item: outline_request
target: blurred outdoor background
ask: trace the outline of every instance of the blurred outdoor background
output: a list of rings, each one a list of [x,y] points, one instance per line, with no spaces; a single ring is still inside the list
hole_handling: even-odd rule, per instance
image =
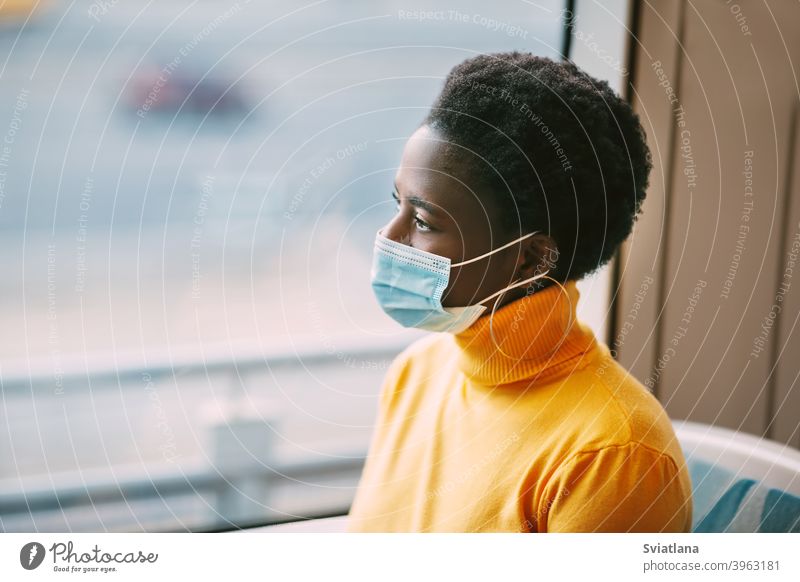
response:
[[[0,243],[2,250],[0,360],[3,406],[0,446],[0,529],[7,531],[154,530],[213,529],[347,511],[363,463],[385,367],[418,334],[400,329],[380,311],[371,294],[369,270],[375,231],[392,216],[391,187],[404,142],[424,116],[451,66],[477,53],[517,48],[558,58],[563,40],[562,4],[552,0],[500,4],[387,1],[251,2],[183,1],[138,2],[81,0],[74,2],[6,3],[0,11],[0,141]]]

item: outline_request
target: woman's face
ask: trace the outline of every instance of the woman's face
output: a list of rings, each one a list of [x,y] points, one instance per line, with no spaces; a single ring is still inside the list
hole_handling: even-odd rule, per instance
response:
[[[527,233],[518,231],[510,232],[497,228],[500,223],[496,208],[490,206],[469,181],[462,161],[458,161],[437,132],[426,126],[421,126],[406,143],[395,181],[396,215],[382,230],[383,236],[400,243],[449,258],[456,263],[479,256]],[[517,280],[535,275],[543,253],[542,245],[547,243],[548,237],[535,235],[485,258],[466,265],[451,268],[450,281],[441,299],[445,308],[473,305]],[[525,285],[502,294],[497,307],[525,295]],[[485,303],[491,309],[494,300]]]

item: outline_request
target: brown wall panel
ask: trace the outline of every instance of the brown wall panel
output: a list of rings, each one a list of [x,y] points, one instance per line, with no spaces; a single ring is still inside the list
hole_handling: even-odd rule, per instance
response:
[[[775,332],[776,340],[774,348],[777,365],[775,371],[773,396],[770,403],[770,414],[772,422],[768,434],[773,438],[800,448],[800,104],[796,104],[793,122],[792,146],[787,154],[785,197],[787,201],[786,214],[783,230],[782,268],[776,281],[776,286],[782,297],[780,318]]]
[[[698,3],[657,3],[658,10],[684,10],[684,18],[673,25],[655,18],[655,7],[645,4],[635,81],[637,90],[634,105],[646,124],[656,167],[644,214],[652,214],[640,222],[624,253],[625,267],[622,274],[623,304],[618,311],[617,330],[624,329],[627,308],[645,277],[657,275],[656,289],[650,289],[620,353],[620,359],[645,384],[652,387],[673,418],[687,418],[765,435],[775,412],[774,437],[797,444],[797,392],[789,389],[797,372],[797,364],[776,360],[778,343],[798,354],[797,328],[790,334],[800,291],[779,297],[777,284],[785,268],[785,253],[799,221],[787,215],[800,211],[790,203],[787,166],[790,162],[791,113],[798,96],[794,67],[800,60],[800,3],[766,7],[763,3],[713,1]],[[670,53],[669,43],[677,53],[670,67],[655,68],[653,62]],[[678,101],[671,103],[671,115],[664,120],[664,102],[669,103],[669,88],[675,91]],[[637,361],[637,352],[649,354]]]
[[[616,351],[619,361],[638,378],[644,379],[652,367],[655,357],[659,309],[657,287],[659,283],[659,266],[666,225],[665,203],[666,177],[663,170],[668,166],[671,119],[671,106],[658,80],[650,71],[653,62],[660,62],[667,75],[674,78],[680,54],[676,49],[679,19],[679,3],[668,2],[656,5],[642,4],[637,38],[633,39],[638,52],[633,77],[636,83],[631,92],[633,102],[647,135],[654,163],[648,194],[632,234],[622,247],[619,255],[621,280],[617,288],[616,305],[616,335],[610,345]]]

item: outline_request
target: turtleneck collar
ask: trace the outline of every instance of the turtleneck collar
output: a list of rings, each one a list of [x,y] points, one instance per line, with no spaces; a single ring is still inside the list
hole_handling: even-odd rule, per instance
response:
[[[475,383],[488,386],[510,384],[526,380],[532,383],[546,382],[579,366],[580,357],[597,347],[597,341],[591,329],[576,319],[576,309],[580,294],[574,281],[568,281],[564,286],[569,296],[557,285],[552,285],[504,305],[494,313],[492,325],[495,340],[490,336],[490,313],[479,318],[471,327],[453,336],[459,350],[458,365],[467,378]],[[574,322],[567,333],[566,327],[570,320]],[[505,355],[498,350],[495,341],[500,345]]]

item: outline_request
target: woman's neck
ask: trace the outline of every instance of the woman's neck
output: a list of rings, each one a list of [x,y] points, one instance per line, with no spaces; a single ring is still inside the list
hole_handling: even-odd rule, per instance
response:
[[[550,284],[526,294],[527,287],[521,287],[521,297],[511,300],[496,308],[494,315],[491,314],[492,305],[487,305],[487,312],[469,328],[453,336],[459,351],[459,365],[463,373],[474,383],[491,386],[516,383],[524,381],[528,383],[548,381],[580,364],[580,358],[598,346],[592,330],[577,320],[576,309],[580,295],[574,281],[568,281],[563,288],[546,279]]]

